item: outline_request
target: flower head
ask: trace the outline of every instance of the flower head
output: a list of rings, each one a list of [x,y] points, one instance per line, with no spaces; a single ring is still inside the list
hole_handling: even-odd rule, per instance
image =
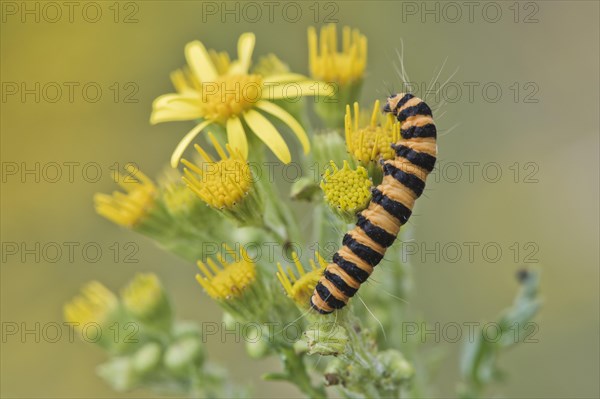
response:
[[[309,300],[318,282],[322,275],[327,263],[319,253],[316,253],[318,267],[314,260],[309,260],[310,270],[306,271],[295,252],[291,255],[296,268],[297,275],[289,265],[285,271],[279,262],[277,276],[287,295],[290,298],[300,307],[305,307]]]
[[[102,326],[106,326],[111,317],[119,308],[119,303],[117,298],[110,290],[100,283],[96,281],[92,281],[85,285],[81,290],[81,294],[73,299],[64,306],[64,317],[67,322],[74,323],[75,328],[82,329],[88,324],[92,323],[96,323]]]
[[[203,348],[201,344],[201,340],[193,336],[184,336],[169,345],[164,354],[164,363],[167,369],[176,375],[183,377],[189,376],[190,369],[200,367],[204,360],[205,356]]]
[[[122,291],[122,297],[125,308],[128,312],[138,319],[148,324],[155,326],[166,327],[170,326],[171,316],[171,311],[167,297],[157,276],[151,273],[145,274],[137,274],[133,280]]]
[[[282,61],[275,55],[271,53],[266,56],[261,57],[258,62],[253,69],[253,73],[255,73],[264,76],[268,76],[284,74],[290,73],[290,67]]]
[[[94,197],[96,212],[117,224],[130,228],[135,226],[145,218],[148,212],[154,205],[157,193],[156,185],[144,174],[133,167],[133,165],[128,164],[126,168],[129,172],[127,175],[119,173],[118,183],[127,193],[115,191],[112,195],[97,193]]]
[[[315,112],[328,128],[340,129],[344,122],[344,111],[343,104],[353,103],[359,99],[366,67],[367,57],[367,38],[357,30],[352,30],[348,27],[343,27],[342,38],[342,49],[338,50],[336,27],[333,23],[322,28],[318,37],[315,27],[310,27],[308,31],[309,63],[312,78],[335,84],[337,89],[331,101],[320,101],[315,104]]]
[[[180,182],[173,182],[164,186],[162,192],[162,199],[167,210],[167,211],[173,215],[188,215],[193,209],[199,201],[196,195],[184,184]]]
[[[326,170],[321,182],[321,188],[324,193],[326,203],[337,213],[349,222],[353,221],[356,213],[366,208],[371,198],[371,190],[372,182],[369,178],[367,170],[363,166],[358,166],[355,170],[350,167],[346,160],[343,166],[340,170],[332,161],[331,168]]]
[[[342,33],[342,50],[338,51],[336,24],[329,24],[321,28],[320,37],[318,37],[315,27],[309,27],[308,32],[309,60],[311,76],[316,79],[328,82],[336,82],[342,85],[362,80],[366,68],[367,56],[367,38],[356,29],[353,30],[349,27],[344,27]]]
[[[257,272],[255,263],[250,258],[244,249],[241,249],[239,254],[232,250],[229,246],[224,247],[228,253],[233,255],[233,261],[229,262],[223,257],[219,255],[217,257],[219,263],[208,257],[206,264],[199,260],[197,263],[201,273],[196,275],[197,280],[211,298],[220,301],[229,301],[240,298],[248,291],[255,281]]]
[[[372,163],[378,163],[381,159],[386,160],[394,158],[394,152],[391,145],[400,139],[400,124],[394,118],[392,114],[386,114],[382,125],[380,118],[380,102],[377,100],[374,105],[369,124],[365,126],[360,125],[360,111],[358,103],[354,103],[354,117],[353,119],[349,104],[346,108],[345,123],[345,133],[347,149],[352,156],[362,165],[367,166]]]
[[[249,70],[256,37],[251,33],[245,33],[240,36],[238,43],[238,59],[232,62],[225,53],[209,52],[199,40],[186,44],[185,53],[189,69],[178,71],[172,74],[171,78],[178,92],[160,96],[154,101],[151,119],[152,124],[169,121],[195,120],[199,123],[181,140],[171,157],[171,165],[176,168],[184,151],[198,134],[212,124],[219,124],[227,130],[227,140],[233,149],[239,150],[245,160],[248,154],[248,144],[246,136],[246,127],[253,131],[273,152],[283,163],[291,162],[291,155],[287,145],[278,131],[264,115],[265,113],[280,120],[290,128],[302,145],[305,153],[309,152],[310,146],[306,132],[297,120],[271,100],[295,98],[299,95],[332,95],[332,87],[321,85],[317,86],[302,75],[288,73],[266,76],[259,73],[249,74]]]
[[[232,217],[242,223],[253,224],[262,218],[260,201],[254,190],[254,180],[249,165],[244,159],[239,150],[231,148],[230,144],[226,145],[227,154],[211,132],[209,138],[220,157],[219,161],[215,160],[199,146],[195,146],[203,161],[198,165],[185,160],[181,161],[185,164],[183,179],[189,188],[205,203],[228,216]]]

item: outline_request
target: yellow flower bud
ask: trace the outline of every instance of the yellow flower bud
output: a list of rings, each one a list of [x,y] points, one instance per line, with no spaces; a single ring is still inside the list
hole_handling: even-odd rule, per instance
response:
[[[332,161],[331,169],[327,169],[323,177],[320,185],[324,193],[326,203],[337,213],[348,222],[352,222],[357,212],[361,211],[367,207],[371,198],[371,190],[372,182],[369,178],[367,170],[363,166],[358,166],[356,170],[351,169],[347,161],[344,161],[344,166],[340,170]]]
[[[352,115],[349,104],[346,108],[345,123],[345,131],[346,145],[349,153],[363,166],[368,166],[373,163],[377,164],[381,160],[385,160],[392,159],[395,155],[391,145],[397,142],[400,138],[400,124],[394,119],[393,115],[389,113],[382,117],[380,115],[380,102],[377,100],[374,105],[369,123],[365,126],[360,123],[360,111],[358,103],[354,103],[354,118]]]
[[[169,329],[171,324],[171,309],[166,295],[158,278],[155,274],[149,273],[147,274],[137,274],[133,280],[122,291],[122,299],[126,310],[137,319],[150,326],[162,329]]]
[[[125,167],[129,174],[119,174],[118,183],[126,192],[125,194],[121,192],[116,191],[111,195],[97,193],[94,198],[96,212],[117,224],[130,228],[134,227],[144,220],[151,209],[154,206],[157,193],[157,189],[151,179],[135,168],[133,164],[129,164]]]
[[[303,266],[295,252],[293,252],[292,256],[296,269],[297,275],[289,265],[285,271],[279,262],[277,276],[287,295],[290,298],[302,309],[306,308],[310,298],[327,264],[323,257],[318,252],[316,255],[318,265],[311,259],[309,262],[311,268],[307,271]]]
[[[187,185],[200,199],[213,208],[243,224],[252,225],[260,224],[262,217],[262,207],[254,186],[254,180],[249,166],[238,150],[234,150],[227,144],[227,154],[213,135],[209,132],[209,137],[221,159],[215,160],[199,146],[194,146],[204,161],[197,165],[183,159],[182,163],[186,166],[183,179]]]
[[[367,38],[356,29],[353,30],[349,27],[344,27],[342,33],[342,47],[340,52],[338,48],[336,26],[334,23],[321,27],[319,38],[314,27],[310,27],[308,31],[309,63],[311,76],[316,79],[328,82],[337,82],[342,85],[362,80],[365,72],[367,60]]]

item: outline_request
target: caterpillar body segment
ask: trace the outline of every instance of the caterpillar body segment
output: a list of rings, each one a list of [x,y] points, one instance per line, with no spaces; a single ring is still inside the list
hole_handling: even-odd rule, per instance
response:
[[[355,295],[361,284],[365,282],[385,255],[386,249],[394,243],[400,228],[410,218],[415,201],[423,193],[427,176],[434,169],[437,153],[437,132],[430,108],[425,102],[409,93],[400,93],[389,97],[382,111],[394,114],[400,123],[401,133],[401,140],[391,146],[395,153],[395,158],[382,163],[384,177],[381,184],[372,189],[372,198],[369,206],[358,215],[356,226],[344,235],[341,249],[334,256],[317,285],[310,300],[311,307],[322,314],[328,314],[347,305],[349,299]]]

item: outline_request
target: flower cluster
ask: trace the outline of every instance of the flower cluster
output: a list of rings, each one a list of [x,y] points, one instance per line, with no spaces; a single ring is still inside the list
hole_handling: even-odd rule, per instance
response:
[[[81,333],[91,322],[98,328],[100,339],[94,341],[107,351],[110,359],[98,367],[98,374],[117,391],[126,391],[136,388],[148,388],[158,386],[171,386],[174,392],[193,392],[197,395],[225,396],[236,391],[230,389],[224,390],[223,375],[213,371],[214,367],[207,362],[200,329],[195,323],[181,321],[174,321],[167,294],[155,273],[139,274],[122,290],[120,298],[99,282],[90,282],[82,288],[82,293],[64,306],[65,320],[72,323]],[[81,336],[84,341],[90,342],[83,333]]]
[[[256,35],[244,32],[237,42],[237,60],[225,52],[208,49],[198,40],[184,46],[186,65],[170,74],[175,92],[158,97],[153,104],[149,122],[192,121],[194,125],[183,137],[170,156],[170,166],[155,181],[129,165],[119,177],[119,185],[126,191],[94,196],[96,211],[110,221],[154,240],[160,247],[198,265],[196,279],[206,296],[223,310],[223,321],[229,330],[238,325],[257,328],[260,339],[245,344],[250,357],[279,356],[283,371],[264,375],[265,379],[291,382],[308,397],[326,397],[326,386],[338,386],[343,397],[385,397],[416,396],[427,387],[426,375],[414,380],[416,344],[406,345],[406,354],[400,353],[401,324],[408,312],[401,300],[391,306],[388,298],[404,298],[409,280],[407,264],[395,264],[381,272],[386,273],[374,290],[356,293],[360,300],[328,317],[312,311],[309,300],[323,274],[343,288],[343,278],[326,272],[328,262],[340,262],[334,255],[349,224],[370,204],[372,187],[382,180],[381,161],[394,158],[393,144],[401,140],[399,123],[389,113],[382,115],[380,101],[375,99],[370,113],[363,114],[358,103],[367,65],[367,38],[358,31],[344,26],[339,47],[336,25],[308,29],[308,77],[291,71],[290,67],[271,53],[252,64]],[[167,293],[155,274],[139,274],[117,296],[97,281],[85,286],[81,294],[65,306],[65,319],[80,324],[94,322],[104,326],[132,322],[141,327],[139,343],[98,342],[112,357],[97,372],[118,390],[148,387],[160,392],[215,397],[241,396],[244,392],[228,390],[223,375],[206,362],[206,353],[196,326],[175,321]],[[280,166],[297,160],[298,177],[293,184],[277,178],[267,157],[274,156]],[[399,251],[392,246],[386,254],[388,261],[398,263]],[[495,351],[482,341],[477,353],[488,356]],[[291,101],[299,93],[300,97],[317,96],[319,101]],[[276,241],[276,251],[260,251],[261,246]],[[302,333],[293,338],[286,334],[291,328]],[[311,376],[313,370],[323,375],[319,381]],[[283,139],[293,135],[297,145]],[[204,243],[216,244],[208,253]],[[318,362],[311,362],[310,355],[320,356]],[[530,296],[525,306],[533,312]],[[387,340],[385,331],[393,332]]]

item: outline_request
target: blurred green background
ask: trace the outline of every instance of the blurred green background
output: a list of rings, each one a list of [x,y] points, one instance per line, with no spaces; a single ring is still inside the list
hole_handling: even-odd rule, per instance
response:
[[[71,262],[66,251],[56,263],[3,252],[1,271],[1,321],[32,329],[35,323],[62,322],[62,305],[88,280],[97,279],[116,290],[138,271],[156,271],[172,294],[179,318],[203,321],[220,320],[220,311],[206,298],[194,280],[194,267],[157,248],[154,244],[95,215],[92,205],[92,194],[112,191],[111,166],[134,161],[152,177],[166,165],[172,149],[191,125],[186,122],[149,126],[152,99],[171,90],[168,74],[184,63],[183,45],[198,38],[209,47],[234,52],[238,34],[250,30],[257,34],[255,57],[273,52],[298,72],[307,73],[306,26],[322,24],[328,17],[361,30],[369,39],[368,74],[362,97],[366,105],[402,83],[394,67],[401,38],[404,42],[405,64],[412,81],[428,83],[448,58],[439,80],[443,82],[458,68],[450,84],[463,88],[459,98],[439,110],[441,171],[432,180],[412,219],[416,243],[439,244],[479,242],[472,262],[465,251],[455,263],[450,251],[438,261],[419,252],[409,258],[415,269],[416,295],[410,302],[429,323],[468,322],[490,319],[510,302],[516,289],[513,273],[525,262],[539,263],[543,269],[542,290],[544,302],[535,343],[521,345],[501,360],[510,377],[500,391],[508,397],[599,397],[599,261],[598,256],[599,106],[599,3],[594,1],[494,2],[477,2],[470,20],[467,6],[458,1],[462,16],[442,2],[363,1],[300,3],[285,16],[292,19],[296,8],[302,10],[298,22],[285,21],[281,2],[269,22],[266,5],[257,23],[250,8],[235,23],[235,15],[205,15],[200,1],[95,2],[102,14],[94,24],[96,7],[77,1],[71,22],[65,5],[60,18],[43,2],[2,2],[1,71],[2,243],[80,243]],[[2,336],[0,393],[4,397],[146,397],[148,392],[116,394],[94,374],[94,367],[105,358],[99,349],[78,341],[44,342],[31,335]],[[238,381],[252,384],[262,397],[297,396],[297,392],[284,383],[261,382],[260,374],[279,369],[277,361],[248,361],[241,344],[208,340],[211,358],[228,368]],[[453,396],[458,375],[457,360],[460,344],[440,343],[449,352],[436,379],[439,397]],[[8,174],[12,166],[34,168],[36,161],[42,167],[54,161],[62,165],[62,178],[52,184],[53,169],[37,183],[34,175]],[[84,260],[80,248],[87,242],[98,242],[104,253],[96,264]],[[30,88],[40,81],[41,99],[9,93],[23,81]],[[503,251],[498,263],[485,260],[481,250],[485,243],[497,243]],[[91,163],[100,165],[102,175],[95,184],[82,179],[82,166]],[[103,89],[98,102],[85,101],[81,88],[94,81]],[[125,243],[137,243],[139,263],[123,263]],[[52,84],[42,89],[50,81],[63,86],[62,97],[53,104]],[[63,82],[77,82],[72,103]],[[466,162],[479,162],[470,182]],[[115,242],[122,248],[116,263],[110,246]],[[495,184],[489,181],[499,166],[503,176]],[[23,7],[40,10],[38,15],[23,14]],[[74,161],[73,182],[69,182],[68,165]],[[493,101],[496,86],[503,91],[497,101]],[[516,259],[512,245],[516,242],[521,249]],[[461,177],[456,179],[454,165],[460,165]],[[449,89],[445,96],[452,101],[456,92]],[[427,6],[434,13],[421,15]],[[471,99],[466,85],[474,87]]]

